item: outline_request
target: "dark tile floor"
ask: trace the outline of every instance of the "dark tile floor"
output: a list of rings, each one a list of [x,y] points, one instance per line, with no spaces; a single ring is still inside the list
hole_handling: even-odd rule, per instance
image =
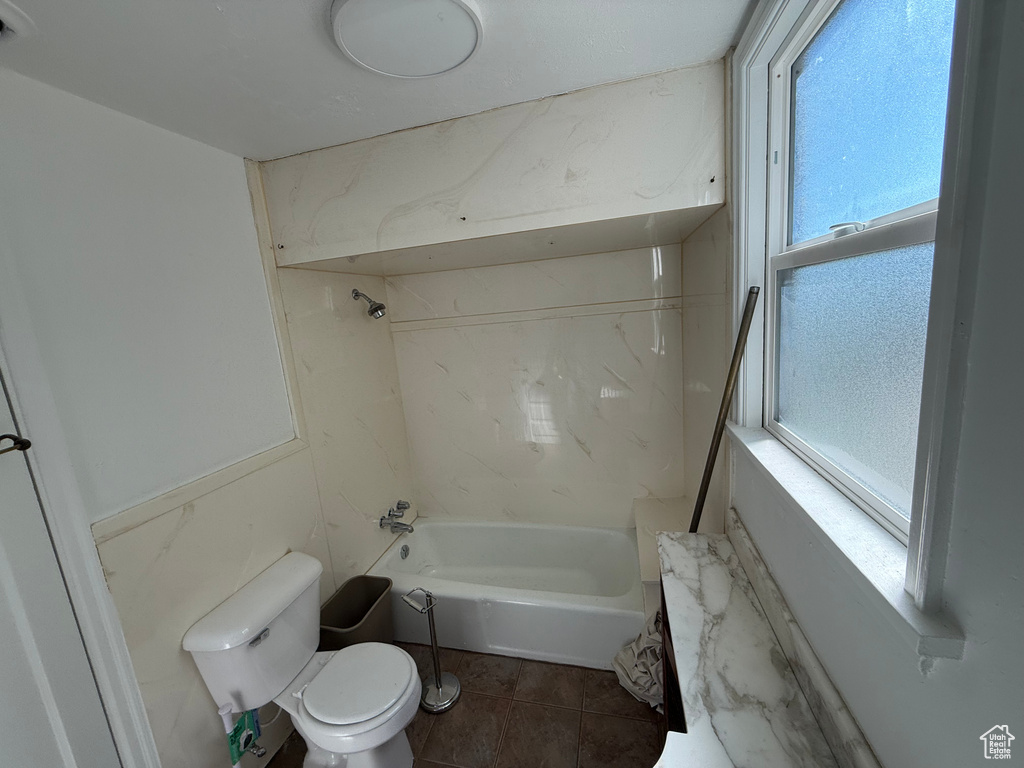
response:
[[[449,711],[435,716],[420,710],[406,731],[415,757],[414,768],[652,768],[660,753],[661,740],[657,713],[622,690],[614,673],[505,657],[442,649],[441,658],[443,671],[454,671],[463,686],[460,701]],[[305,751],[303,740],[294,733],[267,768],[300,768]],[[429,646],[398,644],[411,654],[424,678],[432,668]]]

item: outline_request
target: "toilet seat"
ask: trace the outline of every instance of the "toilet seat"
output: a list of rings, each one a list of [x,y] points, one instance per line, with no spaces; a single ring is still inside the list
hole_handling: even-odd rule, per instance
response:
[[[401,733],[414,717],[418,708],[422,684],[416,672],[415,662],[405,651],[395,646],[377,643],[353,645],[336,653],[324,652],[317,653],[289,686],[275,700],[291,717],[296,728],[306,740],[329,752],[345,754],[360,752],[378,747]],[[315,691],[319,688],[334,688],[336,695],[353,699],[351,684],[344,679],[341,672],[347,665],[343,662],[336,665],[330,664],[338,654],[368,645],[359,654],[366,654],[368,674],[381,669],[381,663],[408,672],[408,681],[394,702],[379,712],[380,704],[362,705],[367,712],[378,708],[378,713],[355,723],[335,724],[321,719],[310,712],[306,699],[310,689],[314,690],[312,705],[316,713],[325,714],[322,708],[325,703]],[[363,687],[363,694],[373,699],[373,686]],[[326,677],[320,678],[333,665],[333,671]],[[313,686],[317,679],[322,679],[321,685]],[[340,719],[341,710],[331,719]]]
[[[364,722],[387,712],[405,693],[415,673],[415,667],[410,656],[397,647],[380,643],[362,643],[339,650],[307,686],[301,699],[309,716],[329,725],[349,726]]]

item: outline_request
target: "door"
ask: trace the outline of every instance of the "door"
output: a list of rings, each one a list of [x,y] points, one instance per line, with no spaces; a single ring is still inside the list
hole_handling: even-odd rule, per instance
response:
[[[18,450],[0,454],[0,673],[0,762],[7,768],[117,768],[120,763],[36,492],[25,454]],[[19,433],[0,371],[0,434]],[[11,440],[0,441],[0,450],[11,447]]]

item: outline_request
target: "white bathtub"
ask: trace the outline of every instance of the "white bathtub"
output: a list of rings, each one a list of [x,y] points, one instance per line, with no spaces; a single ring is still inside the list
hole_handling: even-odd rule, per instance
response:
[[[643,626],[642,593],[635,530],[587,528],[526,524],[416,519],[413,534],[402,534],[368,573],[393,579],[392,604],[396,641],[429,643],[427,619],[403,602],[400,596],[419,586],[433,593],[438,602],[435,610],[439,645],[450,647],[610,670],[614,654],[639,634]],[[401,558],[402,546],[409,546],[408,558]]]

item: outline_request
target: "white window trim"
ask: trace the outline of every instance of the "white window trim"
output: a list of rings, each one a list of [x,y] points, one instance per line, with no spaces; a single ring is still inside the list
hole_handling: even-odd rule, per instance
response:
[[[790,244],[789,224],[791,220],[792,124],[794,84],[792,66],[825,26],[842,0],[823,0],[809,5],[806,13],[770,62],[769,81],[769,165],[767,195],[767,264],[764,297],[765,311],[765,369],[764,388],[765,428],[835,485],[858,506],[904,545],[908,544],[909,522],[897,509],[864,483],[775,418],[777,359],[777,277],[779,270],[831,261],[934,241],[937,198],[862,222],[865,230],[840,236],[829,233]]]
[[[898,511],[872,492],[843,468],[818,451],[776,419],[771,405],[775,400],[777,346],[776,313],[767,310],[773,308],[777,290],[777,273],[781,270],[812,264],[820,264],[860,255],[933,241],[935,237],[936,212],[934,201],[929,204],[932,210],[885,224],[875,225],[861,232],[837,238],[828,235],[787,248],[770,259],[766,277],[765,307],[766,311],[765,356],[765,428],[838,486],[852,500],[904,545],[908,543],[909,523],[899,515]]]
[[[984,4],[961,1],[957,4],[940,201],[935,218],[936,248],[926,350],[915,481],[903,584],[919,612],[938,613],[941,607],[947,541],[951,515],[959,437],[974,282],[973,255],[961,253],[965,213],[968,203],[966,192],[974,96],[982,44],[980,32]],[[765,287],[768,234],[765,199],[770,193],[769,162],[769,81],[776,56],[791,39],[793,30],[806,23],[814,13],[825,19],[831,4],[828,0],[762,0],[755,10],[734,55],[732,66],[732,167],[731,204],[733,208],[735,282],[733,286],[734,328],[738,326],[748,286]],[[753,321],[736,392],[732,419],[742,428],[764,430],[764,391],[766,351],[765,301],[760,303]],[[872,568],[871,562],[853,564],[862,570]],[[785,488],[785,477],[774,478]]]

